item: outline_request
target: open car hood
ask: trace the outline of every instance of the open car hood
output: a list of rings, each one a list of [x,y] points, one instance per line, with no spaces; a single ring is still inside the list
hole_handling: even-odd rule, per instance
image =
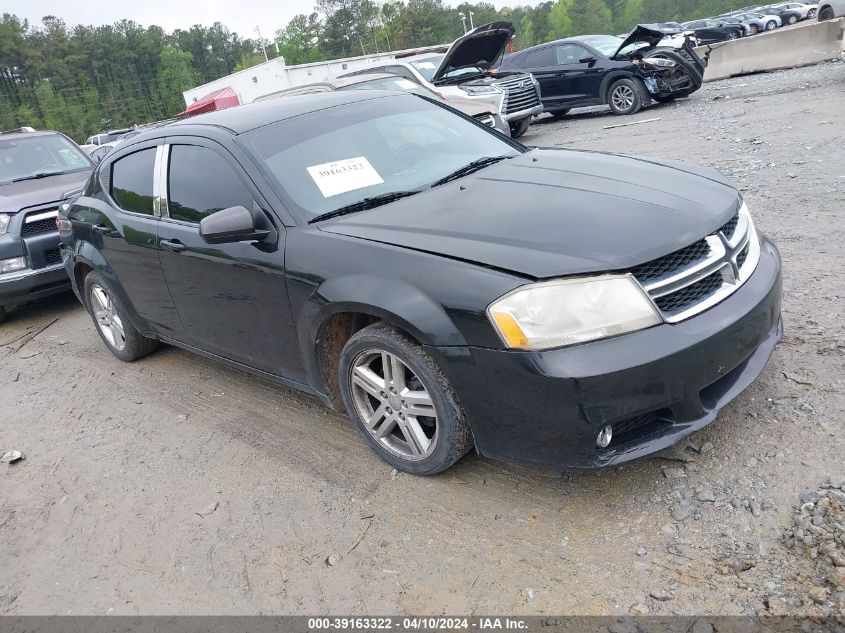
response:
[[[513,24],[506,21],[496,21],[475,28],[453,42],[433,76],[432,82],[436,83],[441,80],[445,74],[457,69],[470,66],[477,66],[484,68],[491,66],[498,60],[515,31]]]
[[[655,47],[664,37],[683,33],[684,29],[675,24],[659,23],[654,24],[640,24],[635,27],[623,41],[611,58],[616,58],[619,53],[627,47],[633,44],[640,43],[645,43],[651,48]]]

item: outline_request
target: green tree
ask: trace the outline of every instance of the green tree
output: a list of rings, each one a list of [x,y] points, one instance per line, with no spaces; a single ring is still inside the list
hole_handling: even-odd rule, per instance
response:
[[[572,24],[569,14],[569,7],[572,0],[557,0],[552,7],[549,13],[548,19],[549,25],[549,35],[553,38],[561,38],[573,35]]]
[[[192,55],[173,46],[168,45],[163,47],[159,55],[159,61],[156,81],[161,103],[161,110],[168,115],[172,115],[184,109],[185,105],[182,95],[183,92],[199,83],[199,74],[192,64]]]
[[[612,32],[613,28],[611,13],[602,0],[572,0],[567,11],[571,26],[572,33],[577,35],[586,34],[599,34]]]

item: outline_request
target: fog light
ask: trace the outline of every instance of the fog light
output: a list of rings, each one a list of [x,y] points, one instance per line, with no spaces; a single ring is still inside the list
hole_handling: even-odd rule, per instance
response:
[[[17,257],[8,259],[0,260],[0,274],[18,271],[26,268],[26,261],[24,257]]]
[[[612,439],[612,434],[613,434],[611,425],[607,425],[601,429],[597,437],[596,444],[600,448],[606,448],[610,443]]]

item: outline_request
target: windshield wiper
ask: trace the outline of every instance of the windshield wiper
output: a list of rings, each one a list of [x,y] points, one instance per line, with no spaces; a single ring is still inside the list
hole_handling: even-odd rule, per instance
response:
[[[487,166],[501,161],[505,159],[511,158],[511,156],[495,156],[493,157],[486,157],[475,160],[432,183],[431,187],[435,187],[457,179],[475,172]]]
[[[397,192],[391,192],[365,198],[359,201],[319,215],[309,220],[308,224],[311,224],[332,218],[357,212],[369,209],[389,203],[393,201],[419,193],[419,191],[399,191]]]
[[[35,179],[38,179],[61,174],[67,173],[69,172],[60,171],[58,172],[40,172],[27,176],[16,178],[8,182],[17,182]]]

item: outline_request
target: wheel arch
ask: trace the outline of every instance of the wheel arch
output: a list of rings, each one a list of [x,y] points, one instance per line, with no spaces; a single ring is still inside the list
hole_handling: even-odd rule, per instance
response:
[[[638,79],[637,75],[632,72],[624,70],[616,70],[610,72],[604,77],[600,86],[599,94],[603,104],[608,104],[608,100],[610,89],[613,83],[619,79],[627,78],[632,79]]]

